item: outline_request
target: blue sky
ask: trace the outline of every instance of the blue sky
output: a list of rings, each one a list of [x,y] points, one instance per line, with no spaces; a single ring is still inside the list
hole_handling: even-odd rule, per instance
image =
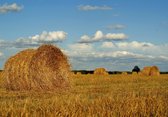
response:
[[[150,65],[157,65],[163,71],[168,71],[168,6],[168,1],[166,0],[127,0],[53,0],[1,0],[0,3],[0,68],[2,69],[5,62],[10,56],[26,48],[33,48],[45,43],[53,44],[58,46],[68,55],[73,69],[84,69],[91,70],[97,67],[103,67],[109,70],[131,70],[136,64],[141,68]]]

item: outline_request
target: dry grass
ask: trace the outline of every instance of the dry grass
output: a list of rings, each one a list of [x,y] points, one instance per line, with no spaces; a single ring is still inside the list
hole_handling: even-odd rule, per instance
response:
[[[4,71],[5,87],[8,90],[23,90],[21,91],[28,90],[35,90],[37,91],[42,90],[42,91],[46,90],[46,91],[50,90],[54,90],[58,88],[64,88],[68,87],[69,83],[68,78],[69,80],[70,69],[70,65],[69,65],[67,57],[62,53],[60,49],[52,45],[43,45],[38,48],[39,49],[33,50],[34,49],[29,49],[22,51],[8,59],[5,65]]]
[[[73,86],[69,91],[59,93],[55,92],[35,93],[33,92],[10,92],[3,90],[5,89],[0,89],[0,116],[4,117],[9,116],[29,116],[34,117],[38,116],[42,117],[46,116],[60,117],[64,116],[83,117],[91,116],[94,117],[129,117],[168,117],[168,75],[160,75],[159,77],[155,76],[156,77],[148,76],[136,76],[127,74],[126,76],[122,75],[110,75],[106,76],[102,75],[73,75],[74,79],[71,79]]]

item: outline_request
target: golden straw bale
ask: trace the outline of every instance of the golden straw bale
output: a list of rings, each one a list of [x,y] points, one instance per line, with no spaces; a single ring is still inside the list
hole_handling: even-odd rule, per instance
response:
[[[4,75],[6,79],[6,88],[10,90],[54,90],[58,88],[64,88],[68,86],[69,82],[68,82],[70,71],[70,66],[68,62],[67,57],[62,53],[60,49],[52,45],[43,45],[38,48],[39,49],[33,50],[31,49],[25,50],[19,53],[12,57],[6,62],[4,70]]]
[[[108,75],[108,73],[105,68],[97,68],[94,70],[94,74],[97,75]]]
[[[5,82],[5,87],[10,90],[29,90],[31,87],[31,82],[29,76],[29,65],[31,61],[33,54],[34,56],[35,50],[31,49],[26,49],[28,50],[24,50],[15,55],[10,58],[9,58],[5,64],[4,72]]]
[[[160,74],[159,68],[156,66],[147,66],[149,67],[144,67],[142,71],[141,72],[143,75],[148,76],[159,76]]]
[[[160,71],[158,67],[157,66],[153,66],[151,67],[150,76],[159,76],[160,75]]]
[[[77,72],[76,75],[82,75],[82,73],[81,72]]]
[[[122,72],[122,75],[127,75],[129,73],[125,72]]]

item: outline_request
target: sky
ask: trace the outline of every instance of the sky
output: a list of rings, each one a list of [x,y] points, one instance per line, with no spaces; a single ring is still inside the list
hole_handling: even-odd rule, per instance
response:
[[[110,71],[131,71],[137,64],[141,69],[145,66],[151,66],[155,65],[159,67],[161,71],[168,71],[168,4],[168,0],[0,0],[0,69],[2,69],[7,59],[22,50],[29,48],[36,48],[43,44],[52,44],[58,46],[68,57],[73,70],[93,70],[99,67],[103,67]]]

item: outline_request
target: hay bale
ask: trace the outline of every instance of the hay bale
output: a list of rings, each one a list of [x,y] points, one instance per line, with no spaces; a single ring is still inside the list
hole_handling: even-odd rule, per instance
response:
[[[142,74],[146,76],[150,76],[150,72],[151,68],[150,66],[147,66],[143,68],[141,72]]]
[[[127,75],[129,73],[125,72],[120,73],[123,75]]]
[[[82,75],[82,73],[81,72],[77,72],[76,75]]]
[[[10,90],[27,90],[31,88],[31,82],[29,76],[29,65],[31,61],[33,54],[34,56],[35,50],[31,49],[26,49],[28,50],[24,50],[15,55],[8,59],[6,63],[5,64],[4,72],[5,82],[5,87]]]
[[[147,66],[149,67],[144,67],[142,71],[141,72],[143,75],[148,76],[159,76],[160,74],[159,68],[156,66]]]
[[[36,50],[30,49],[22,51],[14,56],[8,59],[8,60],[5,64],[4,72],[4,76],[6,79],[5,85],[6,89],[11,90],[54,90],[58,88],[63,88],[68,86],[68,80],[70,72],[70,66],[68,62],[67,57],[62,53],[60,49],[52,45],[42,45]]]
[[[105,68],[97,68],[94,70],[94,74],[97,75],[108,75],[108,73]]]
[[[160,71],[158,67],[157,66],[153,66],[151,67],[150,76],[159,76],[160,75]]]

